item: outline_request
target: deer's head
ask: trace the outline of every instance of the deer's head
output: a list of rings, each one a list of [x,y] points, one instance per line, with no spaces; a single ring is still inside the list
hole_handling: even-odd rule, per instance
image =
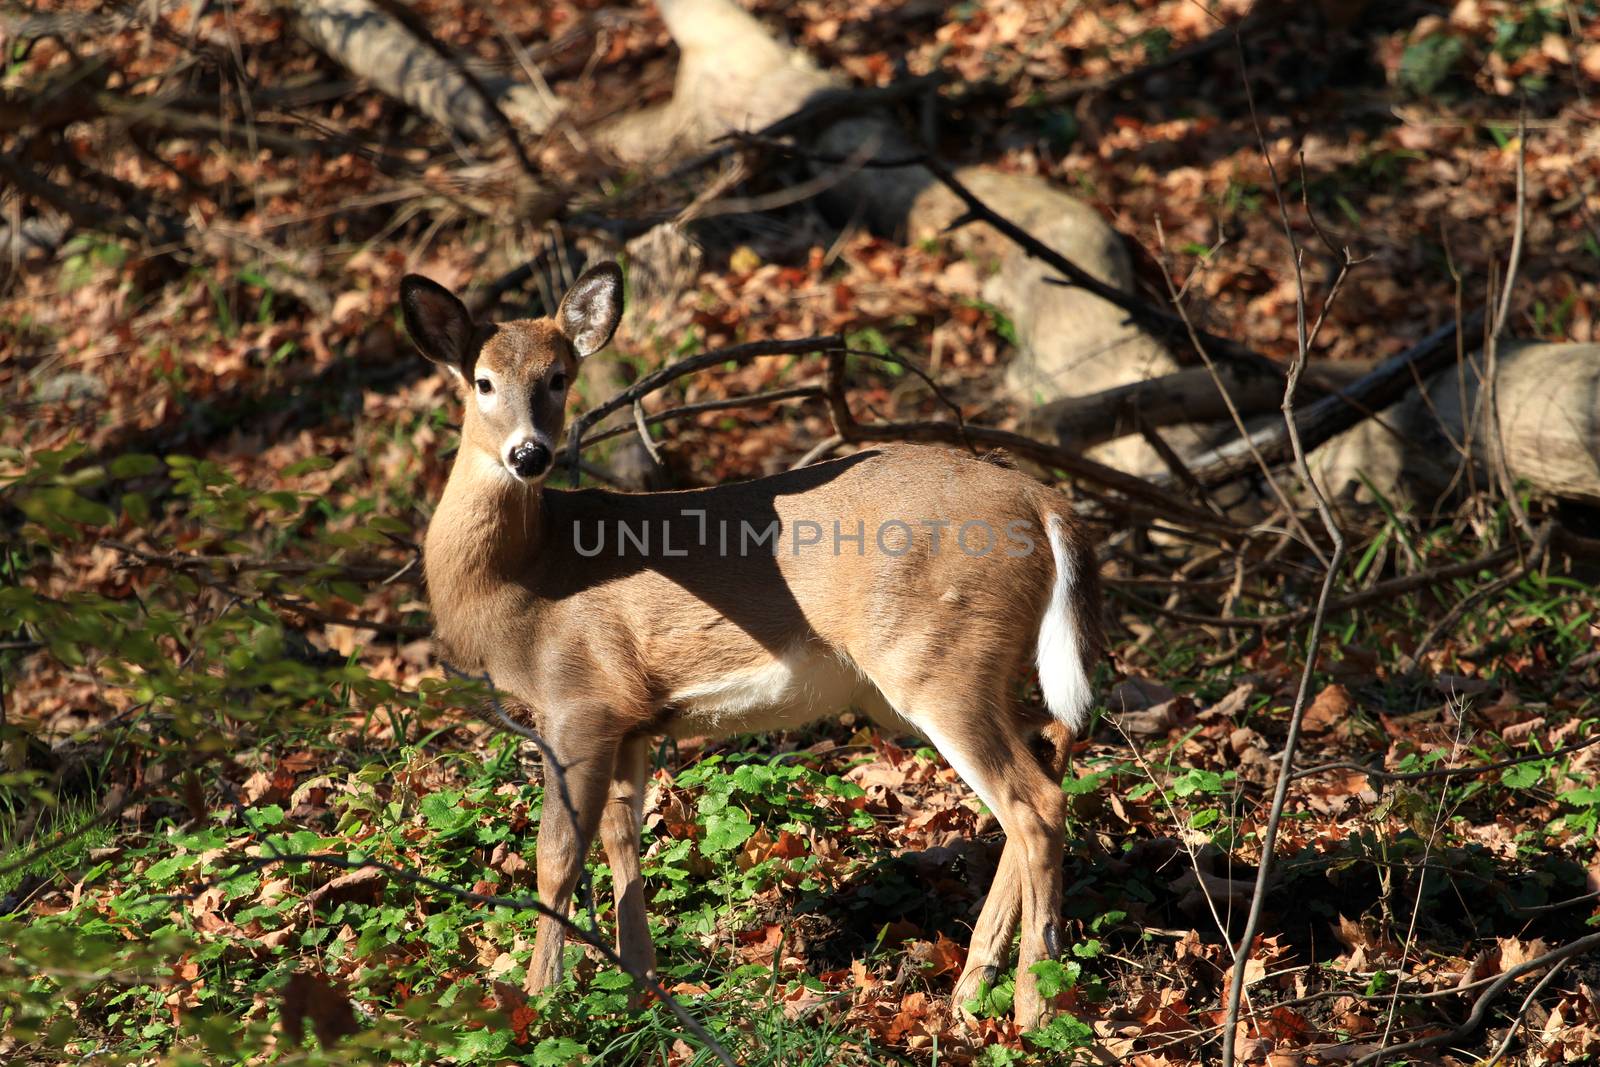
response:
[[[620,321],[623,299],[622,273],[615,263],[604,262],[586,270],[566,293],[553,317],[476,325],[462,302],[444,287],[419,275],[407,275],[401,282],[401,304],[408,331],[423,354],[450,372],[463,393],[465,410],[461,448],[480,450],[524,484],[536,484],[548,474],[564,425],[566,396],[580,362],[606,346]]]

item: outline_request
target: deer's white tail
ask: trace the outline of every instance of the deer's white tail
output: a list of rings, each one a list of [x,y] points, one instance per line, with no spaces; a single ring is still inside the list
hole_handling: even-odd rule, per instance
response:
[[[1040,624],[1036,659],[1043,698],[1052,716],[1070,729],[1075,737],[1081,737],[1088,726],[1093,695],[1085,656],[1090,644],[1083,633],[1073,594],[1078,579],[1067,540],[1064,521],[1059,515],[1049,514],[1045,518],[1046,532],[1053,556],[1055,575],[1049,601]]]

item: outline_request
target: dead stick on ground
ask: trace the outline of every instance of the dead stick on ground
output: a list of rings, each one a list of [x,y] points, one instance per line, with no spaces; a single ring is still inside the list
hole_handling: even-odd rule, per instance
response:
[[[1536,970],[1600,948],[1600,933],[1593,933],[1503,972],[1477,997],[1467,1019],[1459,1026],[1447,1032],[1433,1035],[1375,1051],[1355,1061],[1350,1067],[1364,1067],[1368,1064],[1391,1060],[1417,1050],[1457,1041],[1477,1031],[1484,1023],[1490,1003],[1513,982],[1524,975]]]
[[[1465,613],[1488,596],[1492,596],[1521,581],[1540,565],[1547,554],[1555,528],[1554,521],[1546,521],[1538,532],[1531,552],[1512,573],[1502,576],[1469,594],[1451,608],[1444,618],[1432,627],[1408,658],[1415,668],[1426,654],[1438,640],[1451,630]]]
[[[1297,469],[1316,502],[1318,513],[1334,548],[1324,576],[1307,643],[1307,649],[1267,823],[1260,843],[1261,853],[1254,894],[1237,952],[1223,1036],[1223,1067],[1233,1067],[1240,1009],[1249,952],[1261,924],[1267,887],[1270,880],[1274,847],[1291,779],[1293,763],[1331,595],[1347,551],[1346,539],[1322,490],[1311,472],[1295,420],[1294,395],[1309,356],[1310,337],[1306,317],[1306,294],[1299,247],[1292,229],[1278,176],[1257,115],[1242,40],[1234,36],[1242,78],[1259,147],[1274,186],[1282,226],[1288,240],[1296,287],[1297,350],[1287,377],[1282,410]]]
[[[1563,959],[1554,964],[1551,968],[1533,987],[1524,999],[1506,1034],[1489,1060],[1485,1063],[1485,1067],[1495,1067],[1504,1058],[1532,1004],[1545,987],[1560,973],[1569,960]]]

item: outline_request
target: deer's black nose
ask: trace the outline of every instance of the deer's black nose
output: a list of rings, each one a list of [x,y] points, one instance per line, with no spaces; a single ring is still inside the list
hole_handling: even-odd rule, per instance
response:
[[[544,473],[550,466],[552,457],[548,448],[535,441],[524,441],[513,449],[510,456],[512,469],[520,476],[526,478],[536,477]]]

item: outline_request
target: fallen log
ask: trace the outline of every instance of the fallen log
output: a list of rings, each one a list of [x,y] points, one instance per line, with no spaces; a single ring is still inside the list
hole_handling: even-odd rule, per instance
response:
[[[1403,352],[1381,363],[1369,373],[1346,388],[1302,408],[1295,417],[1303,448],[1308,452],[1400,399],[1415,388],[1415,384],[1456,361],[1458,325],[1452,320]],[[1191,468],[1196,479],[1204,486],[1219,486],[1241,475],[1259,469],[1249,443],[1269,466],[1286,462],[1292,457],[1287,427],[1280,421],[1253,432],[1249,441],[1236,440],[1218,449],[1209,462]],[[1482,330],[1482,310],[1469,314],[1460,325],[1462,336],[1470,337]]]
[[[1361,497],[1360,480],[1426,503],[1449,486],[1468,455],[1479,471],[1492,471],[1495,434],[1503,444],[1506,465],[1513,479],[1544,495],[1600,505],[1600,344],[1501,342],[1495,380],[1497,423],[1489,417],[1482,356],[1476,354],[1436,375],[1382,414],[1393,433],[1369,420],[1336,437],[1313,457],[1313,468],[1330,490]]]
[[[396,19],[368,0],[296,0],[297,30],[313,46],[384,94],[400,100],[444,129],[469,142],[488,142],[504,132],[491,102],[525,129],[541,133],[554,119],[555,112],[533,88],[505,78],[479,79],[491,98],[487,101],[460,64],[437,54]]]
[[[1082,396],[1066,397],[1048,402],[1035,410],[1033,424],[1049,428],[1063,447],[1087,448],[1140,432],[1141,426],[1161,428],[1188,423],[1221,422],[1230,418],[1227,404],[1210,371],[1203,367],[1190,367],[1165,376],[1144,380]],[[1223,387],[1241,416],[1247,417],[1279,412],[1284,388],[1283,377],[1245,364],[1225,364],[1216,368]],[[1332,392],[1345,388],[1374,367],[1369,362],[1321,363],[1306,373]]]

